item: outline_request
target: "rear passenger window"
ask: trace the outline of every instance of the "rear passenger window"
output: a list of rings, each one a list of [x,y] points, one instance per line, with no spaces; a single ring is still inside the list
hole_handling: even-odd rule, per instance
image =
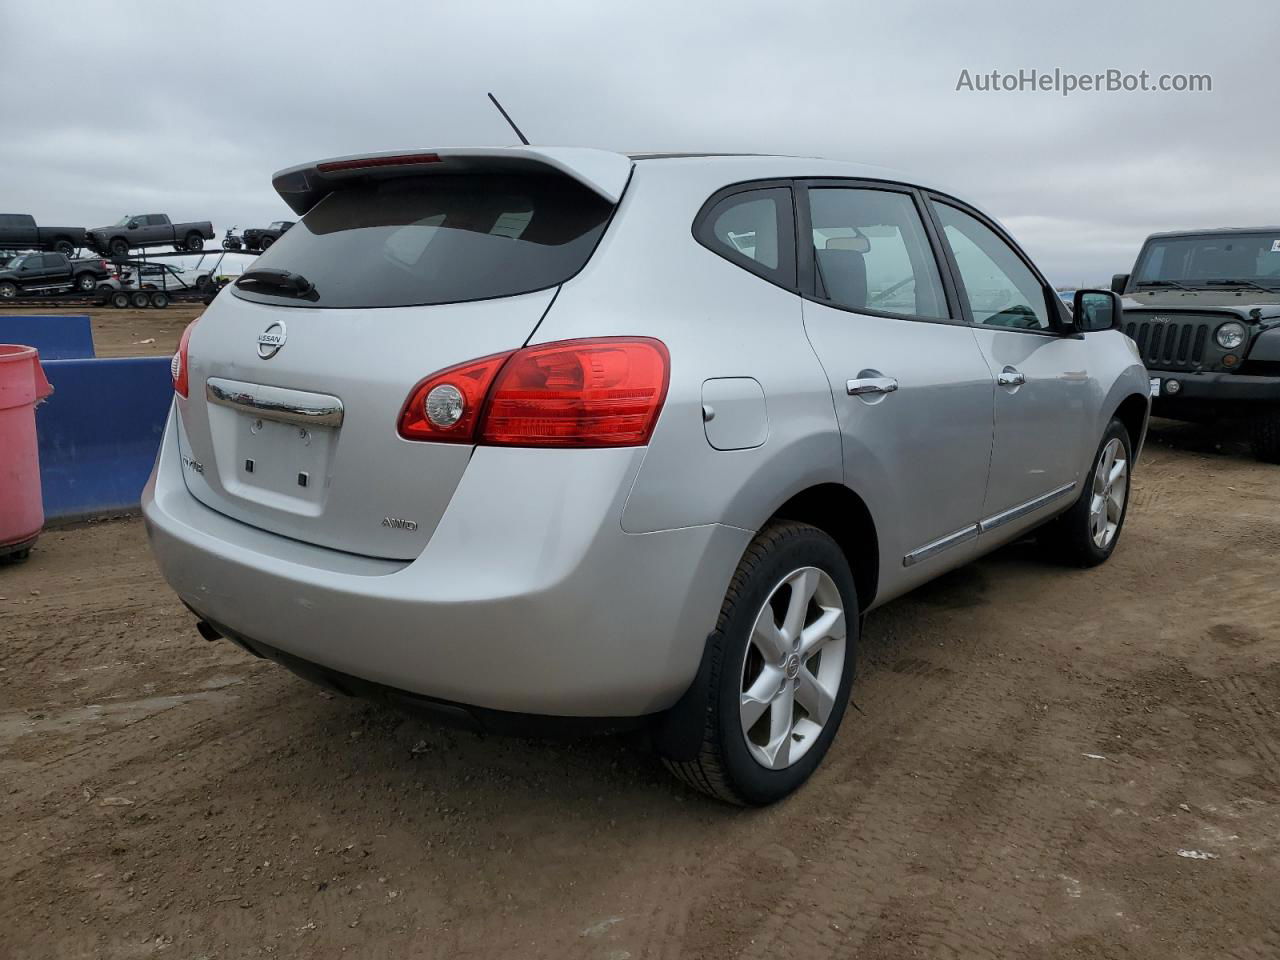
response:
[[[815,273],[815,296],[852,310],[934,319],[946,318],[948,313],[938,268],[912,197],[900,192],[862,188],[822,187],[808,190]]]
[[[772,282],[789,287],[795,285],[794,231],[790,188],[780,187],[748,189],[733,194],[714,204],[699,220],[699,225],[695,232],[697,239],[714,252]]]

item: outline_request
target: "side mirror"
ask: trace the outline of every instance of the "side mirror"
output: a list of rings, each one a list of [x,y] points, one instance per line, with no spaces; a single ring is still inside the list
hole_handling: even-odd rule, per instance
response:
[[[139,221],[135,220],[131,220],[127,225],[127,229],[135,229],[140,226]]]
[[[1078,332],[1085,333],[1122,328],[1123,316],[1123,308],[1120,296],[1113,291],[1090,289],[1083,289],[1075,291],[1073,303],[1073,324]]]
[[[1110,286],[1111,291],[1117,294],[1123,294],[1128,284],[1130,278],[1130,274],[1115,274],[1112,278]]]

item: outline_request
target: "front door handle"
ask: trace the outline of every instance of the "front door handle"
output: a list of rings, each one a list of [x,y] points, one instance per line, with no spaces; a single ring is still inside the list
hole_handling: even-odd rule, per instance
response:
[[[997,375],[997,381],[999,385],[1006,387],[1016,387],[1026,384],[1026,376],[1011,366],[1007,366]]]
[[[875,394],[887,394],[897,391],[899,386],[897,378],[888,377],[866,377],[848,380],[846,385],[848,396],[859,396]]]

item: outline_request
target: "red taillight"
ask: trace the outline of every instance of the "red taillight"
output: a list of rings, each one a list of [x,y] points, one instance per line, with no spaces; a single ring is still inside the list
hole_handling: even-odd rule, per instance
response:
[[[184,329],[180,339],[178,349],[171,361],[171,377],[175,392],[184,398],[188,397],[189,384],[188,351],[189,341],[194,327],[199,318]]]
[[[499,445],[573,447],[633,446],[648,443],[667,391],[669,359],[665,345],[655,339],[603,338],[546,344],[519,350],[503,368],[489,397],[479,435],[479,443]]]
[[[348,170],[395,166],[416,165],[442,162],[440,157],[433,153],[399,155],[362,158],[349,160],[325,162],[317,165],[316,169],[322,173],[338,172]]]
[[[669,355],[663,342],[648,338],[599,338],[548,343],[474,361],[435,374],[415,387],[401,416],[399,431],[407,439],[534,447],[601,447],[642,445],[648,443],[665,399],[669,377]]]
[[[513,353],[505,352],[445,369],[429,377],[414,388],[401,414],[399,425],[400,435],[406,439],[466,443],[473,442],[476,424],[489,388],[499,370]],[[444,415],[429,416],[427,405],[429,396],[433,401],[433,407],[442,406]],[[452,409],[447,404],[438,404],[442,396],[460,401],[460,409],[456,403]],[[457,416],[450,422],[451,410],[456,410]]]

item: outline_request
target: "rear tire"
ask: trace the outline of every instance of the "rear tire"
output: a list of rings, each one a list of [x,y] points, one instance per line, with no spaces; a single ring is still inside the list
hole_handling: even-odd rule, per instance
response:
[[[158,291],[151,294],[149,298],[151,307],[158,309],[166,309],[169,305],[170,299],[166,293],[162,291]]]
[[[130,303],[130,295],[124,292],[118,291],[111,295],[110,302],[113,307],[119,309],[124,309],[129,307]]]
[[[133,307],[137,309],[145,309],[150,303],[150,297],[148,293],[141,291],[137,291],[132,294],[129,299]]]
[[[75,281],[78,290],[85,293],[93,292],[96,288],[97,284],[97,279],[93,274],[85,272],[76,276]]]
[[[1059,561],[1073,566],[1092,567],[1105,562],[1112,554],[1120,537],[1131,497],[1132,445],[1126,428],[1120,420],[1113,418],[1104,434],[1077,501],[1063,514],[1044,527],[1040,535],[1041,544]]]
[[[199,233],[193,232],[187,235],[186,240],[186,250],[190,252],[199,252],[203,250],[204,244],[204,239]]]
[[[70,240],[64,238],[53,241],[52,250],[65,256],[70,258],[74,252],[74,247]]]
[[[833,539],[815,526],[785,521],[767,525],[748,546],[730,583],[714,632],[710,635],[702,669],[690,694],[703,709],[689,720],[700,725],[691,740],[697,748],[677,757],[669,746],[657,745],[668,769],[689,786],[729,803],[758,806],[778,801],[802,785],[819,765],[835,736],[848,703],[853,676],[859,624],[856,590],[847,559]],[[793,597],[806,597],[802,606],[792,610]]]
[[[1251,424],[1251,448],[1255,458],[1262,462],[1280,465],[1280,411],[1271,411],[1255,418]]]

